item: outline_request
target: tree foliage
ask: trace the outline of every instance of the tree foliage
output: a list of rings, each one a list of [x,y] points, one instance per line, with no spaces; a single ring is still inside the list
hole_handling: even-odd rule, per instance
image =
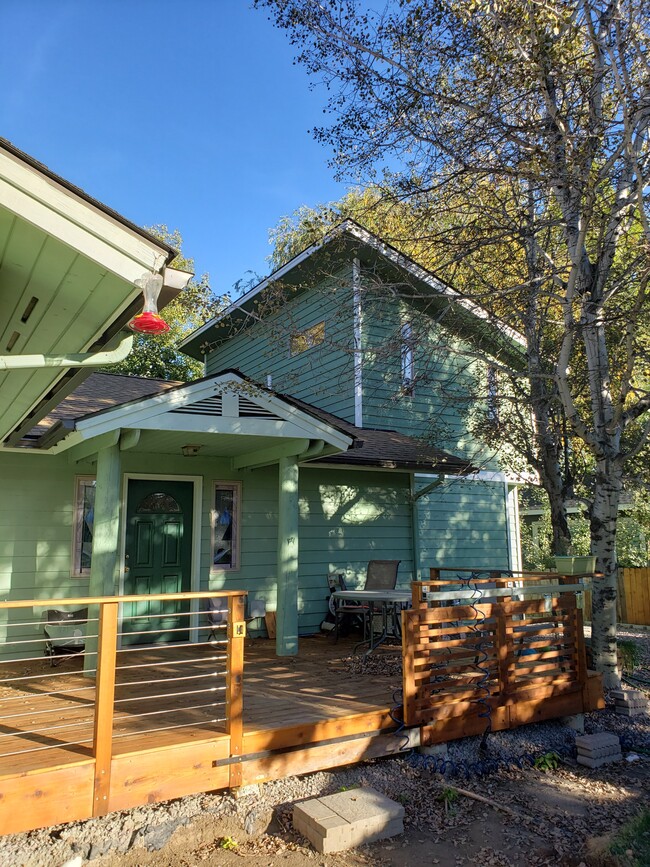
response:
[[[396,0],[376,13],[357,0],[257,0],[289,34],[302,64],[328,86],[331,123],[315,133],[332,150],[340,177],[382,184],[395,199],[432,215],[419,242],[433,246],[437,271],[460,274],[466,293],[499,313],[527,339],[525,379],[516,371],[502,371],[533,414],[532,457],[548,494],[555,527],[567,518],[563,503],[571,490],[562,465],[566,438],[580,442],[593,466],[589,511],[591,547],[603,576],[594,587],[594,653],[608,683],[616,682],[616,527],[625,467],[645,448],[650,430],[650,409],[648,336],[650,257],[650,63],[650,8],[645,0]]]
[[[139,334],[135,335],[133,351],[124,361],[110,368],[109,372],[169,380],[190,381],[203,375],[202,364],[179,351],[178,346],[183,339],[217,313],[224,300],[215,296],[210,288],[208,275],[204,274],[199,278],[192,277],[186,287],[162,311],[163,318],[170,326],[170,330],[164,334],[152,336]],[[185,271],[194,271],[194,261],[182,254],[182,239],[178,230],[170,230],[164,225],[157,225],[147,230],[180,252],[170,265]]]

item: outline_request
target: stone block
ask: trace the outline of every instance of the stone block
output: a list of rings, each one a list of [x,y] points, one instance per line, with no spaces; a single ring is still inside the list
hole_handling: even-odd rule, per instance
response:
[[[639,707],[620,707],[616,706],[616,713],[622,715],[630,717],[639,715],[643,715],[648,713],[648,709]]]
[[[584,734],[584,727],[585,721],[584,712],[572,715],[561,718],[560,722],[564,725],[572,729],[582,735]]]
[[[294,805],[293,824],[297,831],[305,836],[320,853],[325,854],[339,851],[403,833],[404,807],[369,787],[363,787],[320,798],[316,798]]]
[[[585,755],[577,755],[577,763],[590,768],[597,768],[609,763],[622,760],[622,753],[617,754],[611,754],[607,756],[599,758],[595,758]]]
[[[586,750],[606,748],[615,746],[620,749],[620,741],[618,736],[610,732],[601,732],[595,734],[583,735],[576,737],[575,744],[578,749],[582,748]]]

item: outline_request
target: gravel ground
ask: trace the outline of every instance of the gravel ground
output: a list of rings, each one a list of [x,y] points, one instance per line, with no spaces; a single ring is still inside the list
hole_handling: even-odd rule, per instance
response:
[[[586,732],[609,731],[619,734],[625,754],[636,753],[639,758],[591,771],[575,765],[575,731],[557,720],[490,735],[483,751],[480,738],[467,738],[449,743],[447,756],[425,757],[416,753],[268,783],[234,797],[230,793],[204,794],[79,822],[0,839],[1,867],[62,867],[65,863],[93,863],[93,867],[180,867],[226,865],[246,856],[250,867],[271,867],[280,862],[287,867],[317,863],[322,867],[350,867],[361,864],[405,866],[424,864],[523,867],[531,865],[575,865],[591,863],[584,842],[613,832],[650,800],[650,716],[628,718],[616,714],[610,701],[606,710],[585,716]],[[291,817],[294,802],[363,785],[372,786],[405,806],[405,835],[337,856],[319,856],[294,832]],[[642,662],[637,674],[650,681],[650,632],[627,632],[620,637],[632,638],[641,645]],[[462,796],[443,795],[450,786],[462,787],[516,812],[515,817]],[[558,768],[545,774],[530,765],[533,759],[552,750],[562,758]],[[359,658],[351,658],[349,666],[360,667]],[[365,666],[376,664],[371,656]]]

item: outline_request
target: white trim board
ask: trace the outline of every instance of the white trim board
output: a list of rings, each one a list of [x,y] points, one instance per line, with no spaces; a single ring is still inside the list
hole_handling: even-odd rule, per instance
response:
[[[312,416],[231,373],[214,375],[205,380],[104,411],[77,422],[74,428],[85,440],[121,428],[131,428],[247,434],[275,437],[287,437],[321,439],[338,449],[345,450],[351,445],[352,438]],[[223,394],[223,408],[220,416],[197,414],[174,413],[193,404]],[[254,418],[239,415],[239,396],[258,405],[263,410],[276,418]],[[241,394],[237,391],[241,386]]]

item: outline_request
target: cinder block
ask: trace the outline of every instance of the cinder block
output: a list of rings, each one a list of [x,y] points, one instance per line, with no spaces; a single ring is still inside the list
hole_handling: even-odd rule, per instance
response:
[[[310,800],[294,805],[293,822],[297,831],[305,836],[320,853],[325,854],[339,851],[403,833],[404,807],[371,788],[365,787]]]
[[[577,753],[579,755],[588,756],[595,759],[604,758],[610,755],[616,755],[621,753],[620,745],[616,747],[606,748],[589,750],[581,747],[578,748]]]
[[[618,736],[610,732],[602,732],[594,734],[584,735],[576,737],[575,743],[577,748],[581,748],[589,750],[596,749],[607,748],[613,746],[620,747],[620,741]]]
[[[591,768],[597,768],[609,763],[611,763],[622,760],[622,754],[621,753],[599,758],[594,758],[584,755],[577,755],[577,762],[582,765]]]
[[[643,715],[648,713],[648,709],[639,707],[616,707],[616,713],[622,715],[630,717],[639,715]]]

